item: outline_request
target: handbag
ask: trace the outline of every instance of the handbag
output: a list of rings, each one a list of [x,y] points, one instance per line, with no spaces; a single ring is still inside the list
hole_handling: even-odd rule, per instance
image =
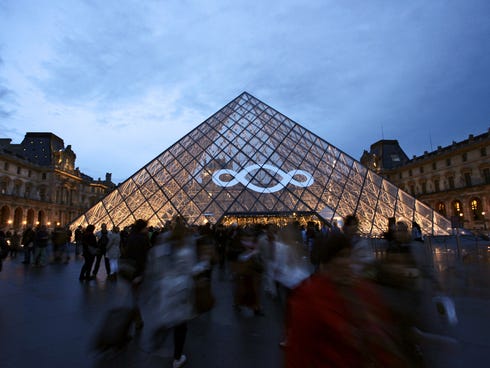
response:
[[[132,259],[126,258],[120,258],[118,264],[118,274],[124,279],[128,281],[132,281],[136,278],[137,274],[137,272],[136,261]]]
[[[207,312],[211,310],[214,306],[215,302],[215,298],[212,292],[211,287],[211,283],[209,277],[208,277],[202,273],[194,276],[194,306],[195,312],[199,314]]]

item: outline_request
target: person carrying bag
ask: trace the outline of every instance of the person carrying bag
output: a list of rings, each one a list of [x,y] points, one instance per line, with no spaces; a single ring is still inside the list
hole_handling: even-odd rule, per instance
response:
[[[145,279],[145,290],[148,301],[146,307],[152,316],[149,320],[153,321],[150,331],[152,350],[159,349],[169,332],[173,330],[174,344],[174,357],[173,368],[183,367],[187,359],[183,352],[184,345],[187,333],[187,322],[196,316],[196,310],[194,305],[195,299],[194,275],[205,268],[198,267],[195,238],[189,232],[182,217],[174,217],[171,231],[158,234],[154,246],[149,250]]]

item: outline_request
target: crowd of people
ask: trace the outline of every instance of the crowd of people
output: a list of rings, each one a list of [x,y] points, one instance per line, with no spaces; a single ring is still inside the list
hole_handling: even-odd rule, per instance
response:
[[[408,250],[411,240],[421,240],[420,228],[414,225],[412,230],[399,224],[389,231],[389,251],[406,254],[404,269],[376,259],[367,239],[360,236],[357,216],[346,216],[341,229],[334,223],[320,227],[311,222],[302,227],[297,221],[280,228],[276,225],[230,226],[218,225],[188,226],[184,218],[177,216],[160,229],[149,227],[145,220],[139,219],[133,225],[120,230],[116,225],[109,230],[105,223],[97,230],[94,225],[77,228],[73,235],[76,256],[82,256],[84,260],[79,277],[80,282],[95,280],[102,262],[108,280],[127,282],[131,288],[134,328],[140,331],[145,325],[151,333],[153,348],[157,349],[169,334],[173,332],[174,350],[173,368],[183,367],[187,360],[184,350],[188,322],[198,314],[195,303],[195,282],[197,275],[205,276],[210,282],[214,268],[228,275],[232,286],[232,306],[238,313],[246,308],[257,317],[265,316],[262,297],[268,296],[281,302],[285,316],[283,339],[277,343],[284,349],[286,367],[338,367],[423,366],[416,334],[412,330],[417,322],[412,311],[393,304],[383,289],[387,286],[393,289],[411,293],[409,299],[419,301],[423,296],[414,284],[402,275],[408,268],[417,268]],[[53,261],[69,261],[69,253],[66,249],[73,236],[67,228],[57,228],[50,234],[43,225],[35,229],[27,229],[20,238],[25,253],[24,264],[45,265],[48,242],[52,244]],[[0,242],[5,235],[0,232]]]
[[[40,225],[33,228],[29,226],[21,233],[17,231],[0,231],[0,237],[6,245],[6,258],[8,255],[12,259],[16,259],[19,252],[23,252],[23,264],[38,267],[45,267],[49,262],[56,263],[68,263],[70,258],[71,232],[68,227],[57,226],[51,231],[44,225]],[[52,250],[48,249],[51,244]]]

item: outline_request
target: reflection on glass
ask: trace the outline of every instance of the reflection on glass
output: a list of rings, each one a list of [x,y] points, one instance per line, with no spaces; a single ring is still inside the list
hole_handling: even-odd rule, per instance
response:
[[[313,219],[330,222],[355,212],[360,219],[360,228],[365,235],[378,236],[387,230],[388,218],[393,217],[398,221],[419,223],[424,234],[445,235],[451,224],[447,219],[371,171],[363,167],[360,163],[327,142],[249,94],[244,92],[120,185],[111,193],[72,223],[72,230],[79,225],[93,224],[98,228],[102,222],[123,227],[131,224],[138,218],[145,218],[154,226],[162,226],[177,213],[185,216],[190,224],[196,224],[237,221],[242,218],[264,221],[272,218],[278,222],[289,219],[292,213],[301,213],[301,220]]]

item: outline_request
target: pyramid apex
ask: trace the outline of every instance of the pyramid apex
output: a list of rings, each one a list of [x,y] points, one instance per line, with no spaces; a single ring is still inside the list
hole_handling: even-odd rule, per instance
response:
[[[111,223],[122,228],[141,218],[148,219],[150,225],[160,227],[176,215],[184,216],[189,224],[220,223],[228,224],[235,219],[255,217],[265,220],[279,215],[286,222],[299,215],[304,223],[313,217],[319,222],[339,221],[347,215],[356,214],[360,216],[359,231],[366,235],[378,235],[384,232],[390,216],[409,224],[415,217],[426,234],[446,234],[451,222],[405,193],[398,194],[399,189],[372,172],[368,172],[361,164],[316,135],[250,94],[244,91],[234,99],[187,134],[134,174],[72,223],[72,229],[79,225]]]

